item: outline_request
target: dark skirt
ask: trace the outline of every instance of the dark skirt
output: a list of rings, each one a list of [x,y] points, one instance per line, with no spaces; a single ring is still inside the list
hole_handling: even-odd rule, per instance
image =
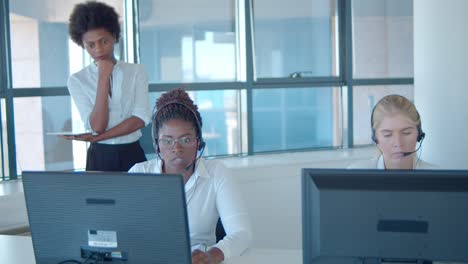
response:
[[[147,160],[143,150],[137,140],[136,142],[125,144],[109,144],[91,143],[88,149],[87,154],[86,171],[128,171],[134,164],[145,161]]]

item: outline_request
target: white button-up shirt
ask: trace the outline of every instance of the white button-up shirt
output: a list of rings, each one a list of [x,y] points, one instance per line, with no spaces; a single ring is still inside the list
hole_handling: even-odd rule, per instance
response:
[[[140,118],[147,125],[151,120],[151,111],[148,100],[148,80],[146,72],[143,65],[133,64],[118,61],[113,69],[111,80],[111,90],[112,96],[109,97],[109,120],[106,130],[116,126],[125,120],[133,116]],[[94,106],[97,92],[98,74],[98,67],[93,63],[69,77],[67,86],[71,96],[74,100],[86,129],[92,131],[89,118]],[[127,135],[109,139],[99,142],[107,144],[123,144],[137,141],[141,136],[140,129]]]
[[[195,172],[191,176],[185,185],[186,199],[191,245],[204,244],[210,247],[217,247],[223,252],[225,259],[242,254],[250,245],[252,240],[252,234],[250,222],[246,208],[244,206],[242,197],[235,181],[226,175],[226,169],[221,162],[214,160],[205,160],[202,158],[197,161]],[[148,161],[136,164],[128,172],[149,173],[161,173],[161,163],[159,159],[155,159]],[[215,232],[217,221],[220,217],[227,235],[220,241],[216,243]]]

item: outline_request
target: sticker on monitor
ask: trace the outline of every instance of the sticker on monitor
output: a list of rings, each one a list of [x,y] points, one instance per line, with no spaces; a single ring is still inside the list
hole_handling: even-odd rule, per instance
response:
[[[113,231],[92,230],[88,230],[88,246],[95,247],[112,248],[116,248],[118,247],[117,238],[117,232]]]

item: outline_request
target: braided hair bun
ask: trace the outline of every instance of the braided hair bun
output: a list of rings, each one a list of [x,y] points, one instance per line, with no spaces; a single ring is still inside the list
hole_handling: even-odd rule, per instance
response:
[[[180,119],[192,123],[197,133],[197,138],[202,138],[201,132],[202,124],[202,119],[197,107],[184,89],[180,88],[176,88],[163,94],[157,99],[155,108],[156,110],[153,115],[152,119],[153,125],[153,135],[154,139],[157,139],[159,134],[159,129],[168,121],[175,119]]]

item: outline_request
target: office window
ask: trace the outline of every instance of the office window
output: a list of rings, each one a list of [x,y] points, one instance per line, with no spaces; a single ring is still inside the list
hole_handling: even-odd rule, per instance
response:
[[[0,99],[0,114],[1,128],[0,133],[1,131],[0,138],[0,182],[9,178],[8,153],[7,132],[6,114],[5,107],[5,99]]]
[[[68,32],[68,19],[74,5],[83,2],[79,0],[67,1],[63,1],[39,0],[35,1],[19,0],[10,0],[10,30],[11,46],[12,68],[12,79],[14,88],[24,88],[61,87],[65,86],[69,75],[73,72],[73,69],[80,69],[89,63],[89,58],[85,58],[86,53],[69,39]],[[114,7],[121,17],[123,6],[123,0],[107,0],[102,1]]]
[[[275,151],[314,148],[332,147],[337,145],[340,140],[340,135],[341,126],[336,115],[339,115],[339,105],[337,104],[338,88],[322,87],[324,88],[298,88],[276,89],[257,89],[253,91],[253,147],[255,152]]]
[[[14,99],[16,142],[17,168],[19,173],[24,170],[62,170],[81,169],[85,168],[87,143],[83,142],[65,140],[59,136],[46,134],[49,132],[68,131],[74,129],[82,128],[82,124],[79,118],[72,118],[78,115],[77,111],[72,109],[72,104],[69,96],[50,96],[48,97],[23,97]]]
[[[337,1],[333,0],[292,0],[288,1],[270,0],[254,0],[253,4],[254,16],[253,20],[254,34],[255,74],[256,78],[287,77],[296,72],[302,72],[304,76],[310,77],[325,76],[339,76],[337,60],[339,55],[337,51],[338,39]]]
[[[206,147],[203,153],[204,156],[214,156],[236,154],[241,153],[243,148],[245,149],[246,142],[242,142],[241,135],[245,129],[245,107],[245,102],[243,102],[245,95],[245,90],[214,90],[212,91],[188,91],[190,96],[198,106],[202,119],[202,127],[203,137],[206,143]],[[154,152],[151,135],[151,125],[145,128],[143,139],[141,140],[143,147],[149,158],[154,157]],[[150,103],[153,108],[156,101],[162,93],[153,91],[150,95]]]
[[[384,96],[392,94],[398,94],[406,97],[413,102],[414,97],[412,85],[382,85],[380,86],[362,86],[354,87],[353,94],[353,126],[354,124],[353,139],[355,145],[364,145],[373,143],[371,139],[371,113],[376,103]]]
[[[399,93],[412,98],[413,54],[413,0],[353,0],[349,6],[345,0],[251,0],[251,9],[241,0],[164,1],[160,0],[103,0],[115,8],[120,15],[122,26],[122,38],[116,48],[116,57],[142,63],[148,71],[151,93],[149,98],[151,106],[167,85],[185,87],[199,105],[204,121],[204,130],[207,147],[204,155],[211,156],[331,147],[340,147],[349,142],[349,146],[370,144],[369,116],[371,105],[384,94]],[[3,177],[9,173],[8,161],[16,151],[19,171],[26,169],[83,169],[86,155],[86,144],[63,141],[46,135],[48,131],[63,130],[68,122],[73,126],[82,125],[73,103],[66,94],[66,82],[70,74],[80,70],[91,62],[86,52],[68,39],[68,17],[74,5],[82,0],[61,1],[57,0],[8,0],[9,14],[4,15],[6,5],[0,5],[1,15],[10,19],[9,28],[0,29],[10,31],[11,64],[2,68],[11,69],[13,90],[0,87],[0,95],[4,117],[14,111],[14,123],[3,124]],[[155,157],[149,127],[145,127],[141,142],[149,158]],[[349,87],[354,104],[351,110],[341,100],[341,86]],[[16,144],[8,144],[6,134],[7,126],[15,130]],[[353,72],[346,72],[349,68],[338,64],[352,53]],[[344,123],[341,111],[353,113],[352,123]],[[348,27],[338,14],[351,14],[352,25]],[[248,29],[252,29],[252,43],[246,43]],[[9,57],[5,49],[0,49],[0,59]],[[307,79],[300,80],[288,79],[299,74]],[[36,163],[31,163],[33,152],[38,158]],[[251,21],[245,16],[247,10],[251,10]],[[133,20],[133,11],[138,11],[138,20]],[[350,45],[340,45],[342,41],[349,41]],[[247,70],[253,68],[253,78]],[[352,133],[347,134],[347,127],[352,128]],[[14,109],[7,108],[13,101]]]
[[[406,77],[413,77],[413,0],[352,0],[353,52],[354,78],[383,78]]]
[[[82,48],[71,41],[68,34],[68,18],[75,4],[84,2],[79,0],[67,1],[38,1],[10,0],[10,27],[12,83],[13,88],[42,88],[57,87],[65,90],[68,77],[91,63],[90,56]],[[16,151],[18,174],[23,170],[60,170],[81,169],[85,167],[87,143],[67,141],[57,136],[48,136],[47,132],[71,130],[73,126],[82,126],[81,120],[68,96],[57,96],[37,97],[32,95],[28,97],[14,98]],[[123,0],[105,0],[104,2],[114,7],[122,20]],[[118,43],[116,49],[117,59],[122,51]],[[31,89],[30,94],[35,94]]]
[[[174,1],[152,0],[140,0],[139,5],[140,55],[141,63],[145,65],[148,71],[150,83],[167,82],[199,82],[222,81],[234,81],[238,79],[238,45],[236,33],[235,0],[215,0],[193,1],[188,0]]]

